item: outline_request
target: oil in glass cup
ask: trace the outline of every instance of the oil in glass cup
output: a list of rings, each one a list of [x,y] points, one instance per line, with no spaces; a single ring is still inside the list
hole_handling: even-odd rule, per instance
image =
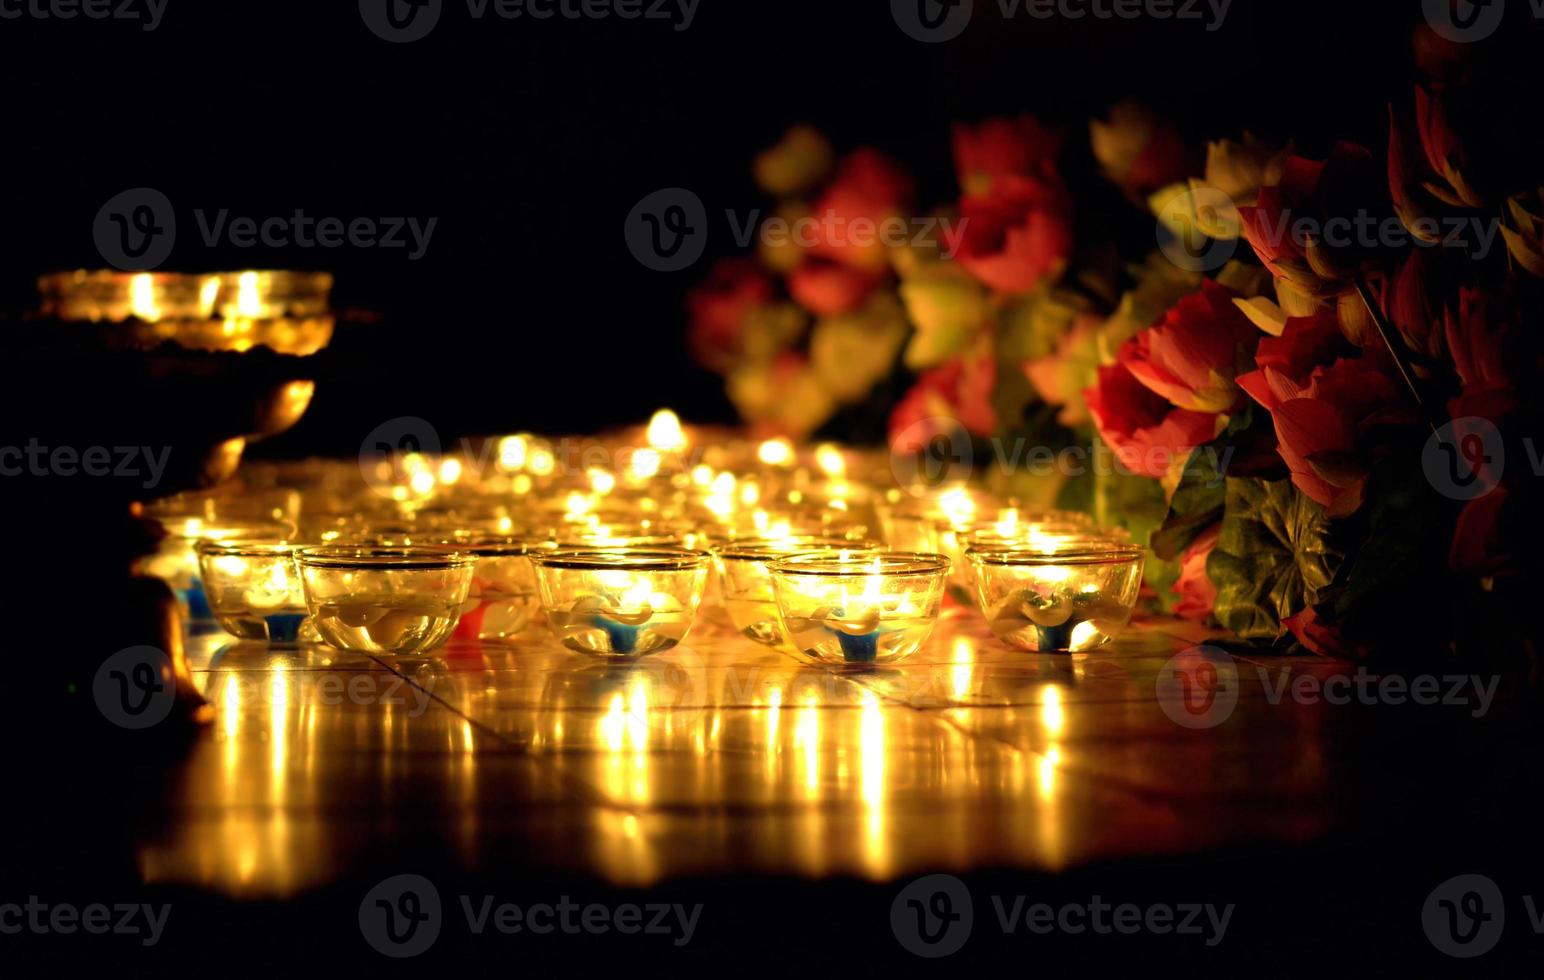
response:
[[[834,555],[878,552],[882,545],[872,541],[817,537],[738,542],[718,547],[714,552],[720,575],[723,604],[733,626],[743,636],[768,646],[778,646],[784,643],[769,565],[773,561],[796,554],[821,553]]]
[[[1081,653],[1107,644],[1128,624],[1140,593],[1146,551],[1138,546],[1106,540],[1088,539],[1041,550],[1024,550],[1016,547],[971,549],[967,555],[975,570],[980,605],[993,634],[1010,645],[1034,653]]]
[[[558,639],[569,649],[603,659],[630,660],[671,649],[683,641],[690,630],[703,599],[711,556],[708,552],[669,548],[643,548],[561,549],[532,555],[539,592],[547,620]]]
[[[531,560],[533,552],[547,549],[543,543],[517,538],[501,538],[485,536],[470,536],[452,541],[456,550],[474,556],[476,563],[465,609],[455,633],[456,637],[496,643],[509,642],[529,628],[539,616],[541,609],[535,570]]]
[[[813,660],[825,664],[862,668],[901,661],[915,653],[930,636],[939,614],[950,564],[947,555],[887,552],[874,554],[800,554],[778,559],[770,565],[776,604],[785,635],[794,647]]]
[[[467,602],[477,557],[443,548],[419,547],[329,546],[303,549],[297,554],[307,605],[318,633],[329,644],[343,650],[373,655],[411,656],[432,650],[450,639]]]

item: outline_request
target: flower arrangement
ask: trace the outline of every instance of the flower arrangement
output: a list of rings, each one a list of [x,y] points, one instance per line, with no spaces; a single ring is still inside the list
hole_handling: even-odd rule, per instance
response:
[[[878,416],[895,451],[918,451],[947,426],[994,444],[1105,447],[1112,472],[1027,479],[1022,466],[1004,465],[991,474],[1005,492],[1061,506],[1088,506],[1146,536],[1157,558],[1155,584],[1172,614],[1221,627],[1239,639],[1341,656],[1532,656],[1521,595],[1536,589],[1540,402],[1530,383],[1544,365],[1536,324],[1544,309],[1544,193],[1535,170],[1489,155],[1492,132],[1463,51],[1423,34],[1416,48],[1421,77],[1408,104],[1391,107],[1387,156],[1344,142],[1317,156],[1241,134],[1192,150],[1175,127],[1141,105],[1123,102],[1089,126],[1086,142],[1028,116],[954,127],[957,199],[916,219],[916,185],[896,161],[865,147],[841,157],[818,131],[798,126],[754,162],[758,186],[779,200],[755,257],[725,261],[688,297],[691,346],[701,362],[725,374],[729,396],[752,428],[785,434],[873,435]],[[1078,218],[1066,174],[1097,170],[1105,194],[1157,226],[1148,254],[1126,254]]]

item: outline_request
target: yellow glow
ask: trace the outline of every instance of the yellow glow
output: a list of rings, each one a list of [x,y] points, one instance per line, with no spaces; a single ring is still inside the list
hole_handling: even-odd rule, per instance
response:
[[[952,666],[952,689],[955,699],[964,699],[969,695],[972,686],[975,651],[972,643],[968,638],[960,637],[955,639],[953,648],[955,662]]]
[[[648,425],[646,434],[647,442],[651,448],[664,452],[679,451],[686,447],[686,437],[679,417],[670,409],[660,409],[654,413]]]
[[[586,473],[594,492],[601,495],[609,494],[616,488],[616,478],[611,472],[592,466]]]
[[[1053,738],[1060,736],[1065,728],[1065,715],[1060,688],[1054,685],[1047,688],[1045,692],[1045,699],[1041,707],[1041,722],[1047,734]]]
[[[544,447],[537,447],[530,450],[528,456],[527,467],[531,473],[537,476],[549,476],[556,470],[556,459],[551,450]]]
[[[1045,753],[1039,764],[1039,791],[1042,798],[1049,799],[1055,797],[1056,779],[1056,771],[1061,759],[1060,748],[1052,747]]]
[[[976,511],[976,503],[967,490],[963,488],[955,488],[945,492],[939,499],[938,504],[939,509],[954,525],[959,526],[970,522]]]
[[[430,470],[420,470],[412,473],[410,480],[410,486],[414,494],[425,497],[433,491],[435,484],[435,475]]]
[[[266,314],[259,289],[259,275],[255,272],[243,272],[238,277],[238,289],[235,316],[246,318],[261,318]]]
[[[844,476],[846,472],[846,461],[840,449],[833,444],[827,443],[817,447],[815,451],[815,458],[817,466],[826,476],[833,478]]]
[[[633,476],[639,479],[651,479],[659,473],[662,462],[661,454],[657,450],[651,449],[641,449],[634,453],[630,461],[630,469]]]
[[[533,488],[534,482],[529,475],[523,473],[516,476],[512,483],[513,492],[519,495],[529,494]]]
[[[760,489],[755,483],[747,482],[740,486],[739,493],[740,501],[743,506],[751,507],[756,505],[759,501],[760,497]]]
[[[199,311],[201,316],[207,318],[212,316],[217,302],[221,286],[220,276],[207,276],[200,282]]]
[[[715,475],[712,467],[705,464],[699,464],[691,470],[691,478],[694,485],[701,487],[708,487],[715,484]],[[732,475],[726,474],[730,480],[732,486],[733,479]]]
[[[781,438],[764,441],[758,449],[758,457],[762,463],[772,466],[785,466],[790,464],[794,457],[794,451],[790,441]]]
[[[463,464],[458,458],[446,458],[441,462],[439,472],[439,482],[446,485],[455,485],[463,475]]]
[[[147,272],[132,277],[130,281],[130,311],[132,315],[145,322],[158,322],[161,317],[161,311],[156,302],[154,288],[154,277]]]
[[[421,453],[413,452],[406,454],[403,458],[403,467],[406,472],[410,473],[427,472],[431,468],[428,459]]]
[[[525,436],[518,435],[501,438],[498,448],[499,468],[507,472],[517,471],[526,467],[529,450],[529,443]]]
[[[1099,631],[1093,622],[1085,621],[1075,626],[1070,637],[1071,647],[1075,649],[1093,642],[1097,639]]]
[[[594,508],[594,500],[590,496],[573,490],[566,499],[566,515],[569,520],[576,520],[589,513]]]

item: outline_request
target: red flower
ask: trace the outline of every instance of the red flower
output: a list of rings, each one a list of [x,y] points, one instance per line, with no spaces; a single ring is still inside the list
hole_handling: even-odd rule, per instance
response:
[[[1232,301],[1236,293],[1207,279],[1201,291],[1180,301],[1157,323],[1122,345],[1118,358],[1138,381],[1179,408],[1212,413],[1230,412],[1240,398],[1234,378],[1242,358],[1246,358],[1260,338],[1260,332]]]
[[[811,210],[816,226],[811,251],[818,256],[859,269],[878,271],[887,264],[886,250],[880,236],[881,224],[908,205],[914,192],[911,178],[884,155],[873,149],[864,148],[855,151],[842,161],[835,176]]]
[[[1191,544],[1181,557],[1179,578],[1171,588],[1172,592],[1180,598],[1173,611],[1179,617],[1199,622],[1207,619],[1212,615],[1218,591],[1207,575],[1207,561],[1219,541],[1221,525],[1217,524],[1205,532]]]
[[[1333,517],[1352,513],[1360,506],[1367,473],[1364,432],[1380,421],[1409,421],[1398,411],[1404,408],[1403,389],[1387,374],[1378,358],[1339,358],[1329,365],[1314,370],[1306,385],[1279,366],[1268,364],[1238,380],[1242,387],[1272,414],[1278,442],[1278,453],[1291,471],[1294,484],[1309,497],[1328,508]]]
[[[1154,192],[1184,180],[1189,171],[1185,141],[1173,124],[1139,103],[1127,101],[1112,106],[1107,119],[1095,119],[1090,126],[1091,146],[1106,175],[1130,197],[1140,202]]]
[[[1305,274],[1311,275],[1304,250],[1292,233],[1294,220],[1304,214],[1316,192],[1325,167],[1324,163],[1293,156],[1288,158],[1280,185],[1262,187],[1256,206],[1238,208],[1244,235],[1259,257],[1275,277],[1301,281]]]
[[[1449,409],[1455,418],[1475,416],[1499,423],[1513,412],[1517,405],[1517,397],[1512,379],[1517,372],[1537,367],[1527,363],[1524,355],[1513,348],[1511,324],[1500,316],[1501,304],[1492,303],[1480,290],[1466,288],[1460,292],[1458,313],[1445,313],[1444,333],[1456,372],[1462,385],[1462,393],[1450,402]]]
[[[1255,354],[1256,371],[1238,376],[1237,382],[1256,402],[1271,410],[1279,400],[1271,388],[1270,376],[1290,379],[1299,386],[1306,385],[1314,369],[1330,363],[1338,357],[1352,353],[1353,349],[1345,340],[1335,313],[1322,311],[1311,317],[1289,318],[1280,337],[1262,337]],[[1274,375],[1266,375],[1264,368],[1274,368]]]
[[[794,300],[817,316],[838,316],[858,308],[867,299],[883,275],[817,260],[804,263],[788,275],[787,281],[789,292]]]
[[[1101,437],[1111,446],[1122,465],[1135,473],[1161,479],[1176,465],[1182,465],[1196,449],[1216,436],[1216,414],[1172,408],[1165,400],[1141,384],[1123,364],[1099,368],[1097,385],[1085,391],[1084,396]]]
[[[686,299],[689,321],[689,344],[695,358],[703,365],[714,370],[726,369],[740,352],[742,335],[747,316],[756,309],[773,302],[774,284],[770,276],[750,259],[731,259],[717,262],[707,280],[688,291]]]
[[[919,452],[936,435],[953,435],[958,426],[975,435],[988,436],[995,430],[997,421],[991,398],[995,388],[996,366],[989,349],[978,354],[952,360],[921,375],[917,383],[901,400],[892,413],[889,424],[891,444],[896,451],[906,453]]]
[[[1061,136],[1025,114],[1015,119],[990,119],[974,127],[956,123],[953,130],[953,151],[961,185],[966,194],[976,196],[989,194],[998,178],[1011,175],[1028,177],[1055,178],[1057,158],[1061,148]]]
[[[989,287],[1008,294],[1026,292],[1063,271],[1072,243],[1068,204],[1062,187],[1005,174],[996,180],[991,195],[965,197],[960,204],[960,220],[949,235],[947,245],[957,261]]]

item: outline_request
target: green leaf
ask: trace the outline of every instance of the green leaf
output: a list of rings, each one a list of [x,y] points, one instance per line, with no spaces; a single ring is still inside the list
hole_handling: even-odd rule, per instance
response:
[[[1214,615],[1224,627],[1248,640],[1276,640],[1283,634],[1283,620],[1320,601],[1321,594],[1329,588],[1345,557],[1332,541],[1332,528],[1323,507],[1304,495],[1289,481],[1267,481],[1251,478],[1227,478],[1225,512],[1218,545],[1208,561],[1208,575],[1219,590]]]
[[[1226,484],[1219,467],[1220,454],[1202,446],[1194,451],[1186,464],[1170,504],[1168,513],[1163,522],[1153,533],[1150,544],[1156,555],[1164,560],[1175,560],[1202,533],[1222,516],[1226,497]]]

